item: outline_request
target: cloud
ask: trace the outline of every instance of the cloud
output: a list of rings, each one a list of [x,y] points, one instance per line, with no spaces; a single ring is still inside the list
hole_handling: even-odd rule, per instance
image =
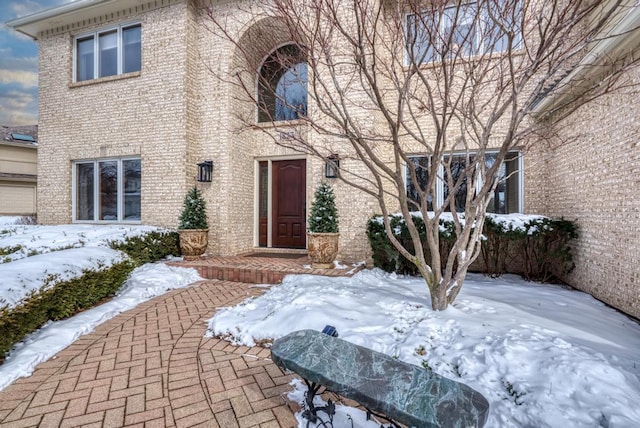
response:
[[[43,3],[47,2],[40,1],[28,0],[23,1],[10,3],[9,7],[12,12],[17,16],[23,16],[43,9]],[[55,3],[60,3],[59,1]]]
[[[38,83],[38,73],[36,72],[20,70],[0,70],[0,84],[17,84],[25,88],[37,87]]]
[[[14,90],[4,93],[0,93],[0,124],[13,125],[31,125],[37,123],[37,106],[35,94]]]
[[[38,67],[38,63],[37,56],[25,57],[15,57],[9,49],[4,49],[0,48],[0,70],[18,70],[36,72],[37,74]]]

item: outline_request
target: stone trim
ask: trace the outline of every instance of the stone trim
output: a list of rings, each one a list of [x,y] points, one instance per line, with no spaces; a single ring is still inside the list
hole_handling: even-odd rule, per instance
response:
[[[95,84],[132,78],[141,76],[141,71],[132,72],[116,75],[87,80],[85,80],[78,82],[73,82],[68,85],[69,88],[83,87]]]

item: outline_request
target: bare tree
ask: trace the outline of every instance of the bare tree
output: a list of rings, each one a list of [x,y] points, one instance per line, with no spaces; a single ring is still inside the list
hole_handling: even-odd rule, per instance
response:
[[[275,32],[284,33],[291,46],[272,51],[266,60],[257,60],[255,46],[265,45],[265,32],[257,32],[252,39],[240,40],[232,14],[219,15],[216,4],[205,4],[206,26],[232,44],[245,65],[219,76],[236,87],[259,111],[259,121],[273,122],[273,126],[258,126],[250,115],[243,118],[245,126],[261,129],[279,144],[322,158],[339,151],[343,158],[350,158],[349,167],[341,165],[339,179],[376,199],[383,215],[386,233],[397,250],[415,265],[428,285],[434,310],[444,310],[458,295],[470,265],[479,256],[485,214],[496,189],[506,181],[503,164],[517,150],[521,151],[545,134],[546,124],[613,90],[632,60],[593,54],[593,48],[606,38],[625,37],[609,32],[609,26],[632,8],[626,1],[540,0],[417,1],[357,0],[269,0],[237,4],[238,10],[256,20],[272,17]],[[399,210],[407,223],[413,249],[401,245],[392,232],[388,215]],[[454,225],[455,241],[446,254],[441,254],[440,219],[448,212]],[[542,100],[560,91],[573,94],[541,112],[536,109]],[[426,226],[426,240],[422,242],[413,215],[421,216]],[[287,122],[287,139],[277,132],[285,119],[296,119],[296,133]]]

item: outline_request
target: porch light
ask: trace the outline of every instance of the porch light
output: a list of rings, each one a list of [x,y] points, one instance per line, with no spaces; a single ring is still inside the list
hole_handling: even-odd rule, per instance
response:
[[[212,182],[212,177],[213,161],[209,160],[197,164],[198,168],[198,179],[197,177],[198,182]]]
[[[338,154],[331,154],[326,158],[325,169],[325,178],[334,178],[338,177],[338,171],[340,164],[340,158]]]

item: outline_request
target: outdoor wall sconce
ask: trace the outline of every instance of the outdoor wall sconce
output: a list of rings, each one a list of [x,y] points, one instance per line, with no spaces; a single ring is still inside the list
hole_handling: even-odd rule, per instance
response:
[[[204,161],[197,164],[198,168],[198,175],[197,182],[212,182],[212,176],[213,162],[209,160],[210,161]]]
[[[338,171],[340,164],[340,160],[339,155],[335,154],[331,154],[326,158],[325,169],[325,178],[334,178],[338,177]]]

